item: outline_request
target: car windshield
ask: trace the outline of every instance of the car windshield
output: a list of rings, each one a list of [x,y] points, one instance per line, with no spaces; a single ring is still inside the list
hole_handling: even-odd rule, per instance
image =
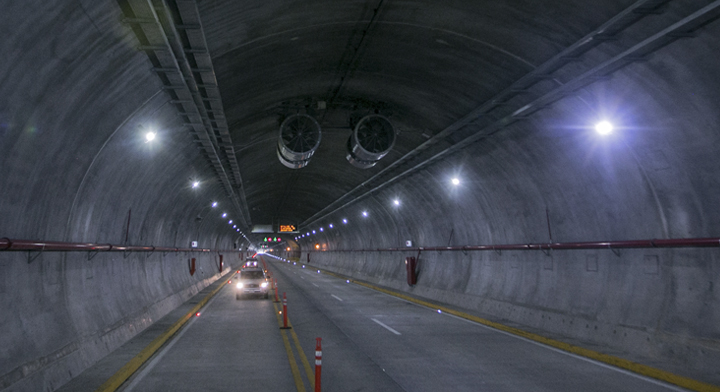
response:
[[[240,279],[260,279],[264,278],[263,273],[262,271],[243,271],[242,270]]]

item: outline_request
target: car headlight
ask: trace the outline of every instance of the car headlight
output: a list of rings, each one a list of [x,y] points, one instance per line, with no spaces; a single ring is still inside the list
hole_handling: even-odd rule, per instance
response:
[[[236,287],[240,289],[241,288],[243,288],[243,283],[239,282],[240,283],[237,283]]]
[[[261,287],[264,288],[268,286],[268,282],[263,282],[262,284],[261,282]]]

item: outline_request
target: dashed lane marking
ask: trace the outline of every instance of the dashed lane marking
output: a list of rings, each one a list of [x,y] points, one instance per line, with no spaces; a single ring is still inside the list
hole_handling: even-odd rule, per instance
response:
[[[682,376],[649,366],[611,355],[598,352],[552,339],[516,328],[488,320],[443,306],[414,298],[395,291],[386,289],[361,281],[348,279],[344,276],[333,272],[323,270],[324,273],[391,296],[435,310],[440,310],[444,313],[448,313],[461,318],[522,338],[534,341],[543,345],[548,348],[552,348],[592,360],[595,364],[603,366],[605,364],[610,365],[612,369],[650,382],[652,378],[669,384],[662,385],[669,389],[677,386],[694,391],[703,392],[720,392],[720,387]]]
[[[344,300],[339,297],[335,295],[331,295],[331,296],[339,301],[344,302],[342,301]]]
[[[372,318],[370,319],[386,329],[393,333],[397,335],[401,335],[401,333],[390,327],[378,320],[374,318]]]

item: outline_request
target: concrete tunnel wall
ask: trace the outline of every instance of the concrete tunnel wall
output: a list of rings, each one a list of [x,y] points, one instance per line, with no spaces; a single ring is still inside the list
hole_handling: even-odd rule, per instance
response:
[[[235,239],[228,235],[227,224],[209,208],[212,198],[225,193],[178,118],[144,54],[134,48],[133,40],[114,29],[121,16],[111,2],[84,10],[82,5],[55,5],[45,2],[13,2],[3,5],[0,76],[0,236],[22,239],[176,247],[188,248],[191,240],[199,240],[200,248],[231,249]],[[53,391],[218,278],[218,254],[100,253],[94,255],[83,252],[0,252],[0,332],[0,389],[11,391]],[[152,127],[161,143],[145,144],[144,135]],[[190,276],[188,264],[193,257],[197,259],[195,275]],[[225,254],[226,266],[238,260],[234,254]],[[190,179],[202,181],[200,189],[190,189]],[[230,208],[229,200],[217,199],[221,208]],[[24,15],[10,19],[7,15]]]
[[[720,82],[716,78],[719,27],[710,24],[697,37],[663,49],[663,54],[636,64],[463,151],[329,218],[339,227],[317,238],[330,249],[363,249],[402,246],[407,238],[420,246],[541,242],[548,241],[545,210],[549,211],[554,241],[613,240],[717,236],[720,219],[718,137]],[[0,236],[30,239],[186,247],[191,240],[199,239],[201,247],[227,249],[234,244],[224,221],[208,219],[210,198],[225,193],[170,105],[146,55],[136,50],[134,37],[116,27],[121,15],[114,4],[60,4],[28,0],[4,5],[8,15],[2,27],[0,74]],[[402,262],[407,253],[314,253],[311,261],[340,272],[450,303],[482,310],[494,316],[572,338],[598,342],[635,353],[672,359],[689,369],[710,369],[720,356],[718,250],[679,249],[675,250],[590,251],[536,252],[426,252],[421,254],[419,285],[407,289]],[[40,254],[0,252],[0,303],[7,317],[0,318],[0,390],[53,390],[214,280],[215,255],[198,255],[198,273],[189,277],[186,264],[191,255],[101,254],[44,252]],[[587,127],[606,114],[623,126],[615,136],[600,140]],[[144,130],[155,127],[163,144],[144,144]],[[463,183],[452,189],[447,179],[456,173]],[[204,180],[199,190],[188,189],[192,177]],[[337,223],[344,215],[351,220],[346,228]],[[390,204],[395,196],[403,201],[398,209]],[[362,209],[370,211],[370,219],[360,219]]]
[[[547,243],[549,239],[546,215],[547,208],[554,242],[707,237],[717,236],[720,225],[718,110],[720,82],[706,64],[700,61],[701,53],[718,53],[717,43],[704,40],[671,47],[667,56],[649,60],[538,113],[531,119],[513,125],[497,136],[482,140],[461,152],[318,222],[303,231],[317,230],[317,235],[298,240],[304,250],[300,260],[306,262],[306,252],[316,244],[330,251],[310,253],[311,264],[439,301],[478,310],[494,318],[531,327],[571,341],[583,341],[608,346],[634,358],[665,358],[690,374],[713,374],[715,384],[720,382],[720,294],[718,289],[720,253],[717,249],[668,249],[606,250],[559,251],[447,252],[428,251],[420,253],[418,284],[410,289],[406,283],[404,259],[418,252],[380,252],[346,253],[331,251],[404,247],[407,239],[415,246],[452,246],[491,244]],[[601,138],[591,129],[594,117],[610,116],[623,127],[609,138]],[[462,180],[456,188],[449,183],[454,175]],[[596,113],[597,108],[605,108],[607,113]]]

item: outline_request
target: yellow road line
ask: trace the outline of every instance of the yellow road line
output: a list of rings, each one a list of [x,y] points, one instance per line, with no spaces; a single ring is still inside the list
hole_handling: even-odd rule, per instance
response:
[[[300,345],[300,343],[296,333],[293,328],[290,331],[301,360],[305,369],[307,376],[313,390],[315,389],[315,384],[314,373],[306,356]],[[291,325],[290,320],[288,320],[289,327]]]
[[[549,338],[485,319],[449,308],[414,298],[398,292],[378,287],[371,284],[351,279],[338,274],[320,269],[324,273],[341,279],[348,280],[356,284],[390,295],[400,298],[413,303],[433,309],[438,309],[444,312],[531,340],[565,351],[601,362],[645,376],[673,384],[696,392],[720,392],[720,387],[685,377],[676,374],[611,355],[605,354]]]
[[[138,354],[129,361],[119,370],[97,389],[96,392],[114,392],[144,364],[148,360],[153,356],[155,352],[159,349],[187,322],[192,318],[195,313],[199,310],[221,289],[227,285],[224,281],[225,277],[234,271],[231,271],[219,279],[222,283],[207,295],[186,314],[159,336],[155,339]]]
[[[297,363],[293,354],[291,346],[289,340],[287,336],[286,330],[280,330],[283,341],[287,354],[289,362],[293,376],[297,392],[306,392],[305,387],[301,377],[299,369]],[[273,303],[275,309],[275,313],[280,327],[283,325],[281,320],[280,315],[277,304]]]
[[[307,377],[312,389],[314,390],[315,384],[314,371],[311,366],[307,357],[302,348],[298,337],[295,331],[288,316],[288,326],[292,328],[289,330],[297,351],[306,373]],[[282,323],[280,317],[279,310],[274,302],[274,304],[279,325],[282,326]]]

